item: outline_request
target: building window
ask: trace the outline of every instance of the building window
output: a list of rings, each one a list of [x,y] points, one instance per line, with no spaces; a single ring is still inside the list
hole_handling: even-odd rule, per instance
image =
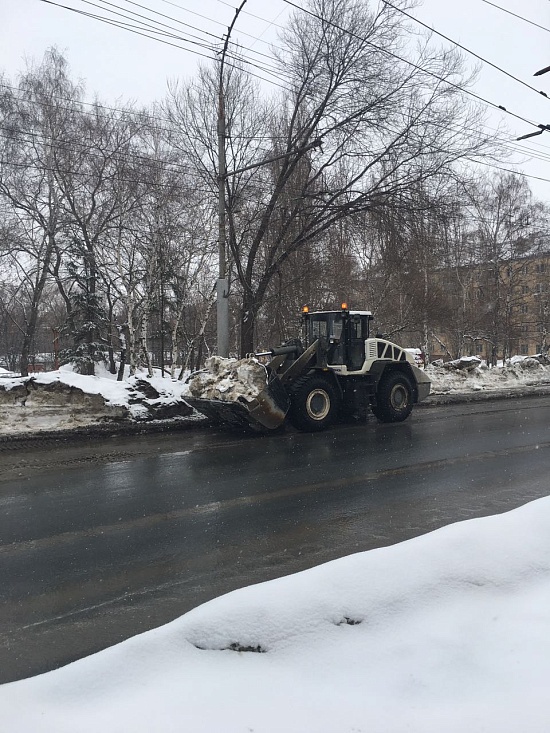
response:
[[[527,355],[528,353],[528,344],[521,344],[520,349],[521,354],[523,355]]]
[[[481,353],[483,350],[483,344],[481,343],[477,343],[476,346],[476,353]]]
[[[525,285],[523,285],[522,288],[522,294],[527,294],[529,291],[529,287]]]
[[[522,305],[521,308],[521,312],[522,314],[526,314],[529,312],[529,308],[528,305]]]
[[[546,265],[543,263],[538,263],[540,264],[536,264],[535,269],[536,273],[545,273],[546,271]]]
[[[522,275],[526,275],[528,271],[528,266],[527,264],[523,264],[521,268],[521,273]]]

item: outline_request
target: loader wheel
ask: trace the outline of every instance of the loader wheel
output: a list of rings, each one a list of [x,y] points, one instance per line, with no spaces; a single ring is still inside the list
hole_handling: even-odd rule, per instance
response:
[[[377,405],[372,407],[373,414],[382,422],[388,423],[404,421],[410,414],[413,406],[412,388],[409,379],[401,373],[397,372],[390,372],[381,378],[377,391]]]
[[[340,407],[340,399],[336,389],[330,381],[323,377],[314,375],[309,377],[305,377],[297,382],[291,394],[291,405],[288,416],[291,423],[299,430],[310,432],[324,430],[334,423],[338,415]]]

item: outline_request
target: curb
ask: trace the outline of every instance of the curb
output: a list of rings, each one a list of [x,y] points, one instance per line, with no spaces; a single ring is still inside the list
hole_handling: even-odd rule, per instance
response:
[[[484,391],[468,393],[453,393],[431,394],[422,402],[416,405],[415,409],[457,404],[463,404],[480,402],[501,401],[506,400],[545,396],[550,396],[550,384],[542,384],[540,385],[526,386],[509,389],[489,391]]]
[[[110,424],[97,424],[79,428],[48,431],[26,432],[0,436],[0,452],[29,444],[35,445],[44,442],[54,441],[59,442],[67,442],[71,440],[81,440],[92,437],[103,438],[119,436],[129,436],[136,435],[183,432],[190,429],[201,429],[211,426],[210,420],[196,414],[176,420],[156,421],[147,423],[121,422]]]
[[[53,431],[40,431],[33,433],[18,433],[0,436],[0,452],[8,450],[34,446],[50,442],[65,442],[83,440],[87,438],[105,438],[109,437],[182,432],[192,429],[206,429],[212,427],[212,421],[196,413],[190,416],[176,420],[157,421],[141,423],[125,422],[91,425],[86,427]],[[422,402],[417,404],[414,409],[428,409],[448,405],[490,402],[527,398],[550,396],[550,384],[484,392],[431,394]]]

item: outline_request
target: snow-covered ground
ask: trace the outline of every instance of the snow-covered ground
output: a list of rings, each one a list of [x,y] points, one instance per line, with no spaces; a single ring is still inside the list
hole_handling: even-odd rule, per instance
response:
[[[0,686],[0,728],[7,733],[254,733],[477,733],[546,733],[550,728],[550,498],[544,498],[503,515],[461,522],[400,544],[350,556],[294,575],[236,591],[199,607],[171,623],[48,674]]]

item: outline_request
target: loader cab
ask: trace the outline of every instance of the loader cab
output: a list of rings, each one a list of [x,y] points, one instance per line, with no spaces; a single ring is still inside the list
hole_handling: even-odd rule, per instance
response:
[[[303,312],[306,345],[310,345],[319,338],[327,344],[327,365],[345,365],[349,371],[361,370],[365,359],[365,341],[369,336],[369,324],[373,317],[369,311],[351,311],[343,307],[341,311]]]

